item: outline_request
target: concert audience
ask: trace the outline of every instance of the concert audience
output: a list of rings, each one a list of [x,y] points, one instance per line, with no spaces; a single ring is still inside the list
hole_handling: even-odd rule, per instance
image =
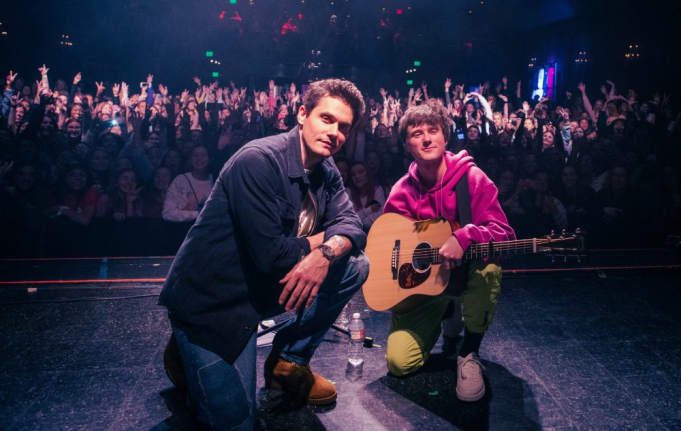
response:
[[[499,188],[498,198],[517,233],[534,236],[578,228],[593,232],[591,247],[662,245],[666,234],[680,234],[681,218],[681,189],[679,177],[679,114],[669,95],[654,94],[644,99],[632,89],[619,89],[609,80],[598,91],[590,92],[583,83],[551,98],[533,99],[519,81],[514,87],[505,76],[496,84],[488,82],[468,92],[447,78],[442,93],[423,83],[405,96],[380,88],[376,94],[366,94],[367,112],[335,160],[352,201],[367,230],[379,215],[390,188],[406,171],[410,161],[396,133],[396,125],[406,108],[436,97],[444,101],[454,122],[449,149],[468,151]],[[46,231],[67,223],[79,225],[85,242],[92,223],[164,223],[185,229],[196,219],[223,164],[248,141],[294,128],[302,94],[293,82],[278,86],[272,79],[263,90],[235,86],[221,87],[217,81],[206,85],[196,76],[194,90],[172,91],[149,76],[138,94],[124,82],[109,84],[96,81],[91,94],[85,93],[80,72],[71,80],[57,79],[52,87],[46,65],[41,66],[35,88],[25,84],[29,80],[10,71],[5,80],[0,121],[0,228],[11,241],[0,248],[1,255],[49,255],[55,235]],[[24,247],[21,238],[32,238],[30,251]],[[646,234],[628,235],[644,224]]]

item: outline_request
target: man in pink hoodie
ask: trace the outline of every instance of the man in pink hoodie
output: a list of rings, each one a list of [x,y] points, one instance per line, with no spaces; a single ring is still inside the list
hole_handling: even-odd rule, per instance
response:
[[[513,240],[515,235],[497,200],[498,189],[489,178],[473,163],[473,159],[464,151],[454,154],[445,150],[452,127],[446,108],[438,100],[430,99],[424,104],[409,109],[400,120],[399,131],[406,150],[414,159],[407,174],[395,184],[386,203],[384,213],[393,212],[415,220],[445,218],[453,225],[459,221],[460,216],[457,207],[456,184],[466,174],[470,196],[470,210],[472,222],[455,231],[439,250],[445,269],[453,269],[462,265],[462,257],[471,243]],[[441,321],[445,329],[445,335],[456,336],[460,330],[462,301],[465,332],[458,358],[457,397],[464,401],[477,401],[484,396],[485,388],[478,351],[484,334],[495,316],[497,299],[500,291],[501,269],[497,264],[480,260],[470,262],[467,287],[452,307],[451,298],[435,297],[407,313],[393,313],[387,348],[388,371],[397,376],[404,376],[415,372],[425,363],[441,332]],[[446,322],[458,319],[458,332],[447,334]],[[443,322],[444,316],[450,314],[453,307],[456,312]]]

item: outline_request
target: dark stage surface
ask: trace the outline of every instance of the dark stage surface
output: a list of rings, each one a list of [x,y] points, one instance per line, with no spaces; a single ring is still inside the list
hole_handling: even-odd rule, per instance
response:
[[[349,304],[350,311],[361,311],[368,331],[378,346],[364,351],[366,359],[360,373],[348,374],[345,339],[330,331],[313,360],[311,368],[335,382],[339,393],[338,403],[330,409],[294,408],[280,393],[264,391],[262,377],[258,378],[259,428],[271,430],[400,430],[447,429],[536,430],[544,429],[645,430],[681,429],[681,290],[679,280],[680,255],[671,251],[593,252],[580,266],[570,263],[552,266],[545,257],[507,263],[498,316],[484,340],[480,354],[486,367],[487,395],[476,404],[456,400],[456,355],[443,353],[440,341],[423,371],[405,380],[387,376],[384,357],[390,314],[369,311],[359,295]],[[0,343],[0,430],[71,429],[146,430],[193,429],[181,394],[166,378],[161,360],[170,329],[164,309],[156,305],[159,280],[165,276],[170,258],[0,262]],[[258,347],[259,375],[270,347]],[[540,272],[544,269],[560,269],[556,272]]]

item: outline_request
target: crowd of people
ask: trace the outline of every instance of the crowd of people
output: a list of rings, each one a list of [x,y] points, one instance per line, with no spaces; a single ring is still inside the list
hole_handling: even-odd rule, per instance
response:
[[[195,89],[173,93],[150,74],[137,90],[125,83],[96,82],[92,89],[83,86],[80,72],[71,80],[57,79],[51,84],[47,66],[41,66],[37,82],[9,71],[5,83],[0,124],[0,222],[3,238],[0,254],[6,257],[158,252],[153,244],[168,244],[170,254],[197,218],[224,163],[248,141],[293,129],[306,85],[277,85],[273,79],[263,91],[193,79]],[[663,244],[666,234],[678,233],[681,213],[679,113],[668,94],[641,97],[632,89],[621,89],[609,80],[599,89],[588,89],[582,83],[550,98],[531,99],[531,90],[502,76],[499,83],[488,82],[467,88],[448,79],[437,90],[425,82],[405,95],[381,88],[377,94],[365,93],[366,112],[335,160],[355,209],[367,231],[381,213],[392,185],[405,174],[411,161],[397,132],[397,123],[406,109],[435,97],[442,101],[454,123],[448,147],[452,152],[467,151],[498,187],[498,199],[519,238],[539,236],[555,231],[580,229],[589,232],[590,246],[621,247]],[[113,242],[123,246],[106,248]]]

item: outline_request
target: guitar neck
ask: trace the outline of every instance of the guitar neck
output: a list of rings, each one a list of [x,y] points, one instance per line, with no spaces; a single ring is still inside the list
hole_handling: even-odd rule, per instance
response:
[[[470,245],[464,256],[464,260],[469,260],[482,259],[492,257],[502,257],[516,255],[537,253],[539,251],[538,247],[549,244],[550,240],[542,238],[527,239],[507,241],[493,242],[483,244],[475,243]],[[440,263],[439,248],[433,248],[433,263]]]

